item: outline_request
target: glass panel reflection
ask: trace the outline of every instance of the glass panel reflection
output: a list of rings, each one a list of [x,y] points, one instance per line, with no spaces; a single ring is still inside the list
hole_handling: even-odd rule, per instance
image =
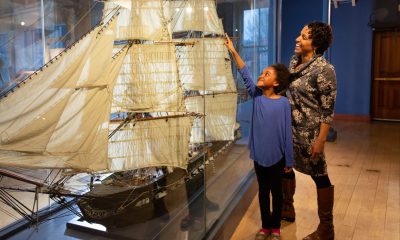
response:
[[[213,142],[206,166],[206,193],[203,202],[206,218],[207,229],[210,229],[233,199],[235,195],[249,175],[253,168],[253,162],[248,159],[247,142],[251,121],[252,101],[247,92],[242,80],[237,73],[236,64],[232,64],[232,68],[237,90],[237,112],[236,117],[237,127],[235,131],[235,139],[232,141]],[[236,48],[248,67],[253,72],[253,79],[256,79],[259,73],[268,65],[270,60],[274,58],[274,49],[269,43],[274,41],[275,31],[273,20],[276,12],[274,1],[264,0],[262,1],[228,1],[218,1],[218,9],[219,17],[221,17],[225,32],[229,34]]]
[[[111,104],[110,135],[108,146],[110,166],[108,175],[95,174],[77,178],[77,181],[91,182],[85,186],[89,191],[77,202],[83,217],[74,223],[84,228],[96,228],[110,236],[140,239],[201,239],[219,218],[252,170],[252,161],[248,160],[247,139],[249,132],[252,103],[223,43],[225,32],[230,36],[255,78],[274,56],[272,44],[274,36],[275,1],[211,0],[160,1],[156,0],[109,1],[105,4],[99,1],[75,0],[45,0],[15,1],[7,0],[0,4],[0,21],[6,23],[0,25],[0,89],[4,93],[65,50],[97,25],[110,11],[107,4],[112,2],[122,8],[117,27],[117,40],[106,49],[113,49],[113,54],[121,51],[124,46],[130,46],[118,72],[113,95],[116,100]],[[97,74],[96,69],[87,69],[76,64],[83,76],[87,73]],[[190,118],[190,124],[179,120],[180,116]],[[151,99],[150,94],[161,96],[157,102]],[[108,197],[100,199],[96,194],[105,192]],[[89,59],[93,62],[103,62],[92,55]],[[103,106],[92,107],[91,114]],[[170,154],[171,148],[177,148],[176,152]],[[97,53],[104,51],[91,49]]]

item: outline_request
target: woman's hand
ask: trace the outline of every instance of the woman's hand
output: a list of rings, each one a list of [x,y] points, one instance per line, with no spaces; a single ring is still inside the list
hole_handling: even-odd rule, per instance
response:
[[[324,147],[325,141],[318,138],[314,143],[311,148],[311,159],[316,160],[322,157],[324,152]]]
[[[231,40],[227,34],[225,32],[225,45],[228,49],[230,52],[234,52],[236,51]]]

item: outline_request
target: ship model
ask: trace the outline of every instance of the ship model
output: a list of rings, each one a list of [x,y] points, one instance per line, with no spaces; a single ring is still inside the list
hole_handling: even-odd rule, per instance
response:
[[[225,149],[239,136],[236,115],[237,92],[232,73],[230,57],[224,45],[222,21],[218,18],[214,1],[185,1],[145,0],[119,1],[105,1],[103,21],[84,36],[23,81],[16,82],[1,92],[0,107],[0,174],[3,178],[11,178],[24,183],[23,188],[13,185],[1,184],[0,199],[30,222],[37,222],[38,194],[47,194],[60,205],[66,204],[65,198],[75,198],[80,211],[72,211],[87,222],[101,224],[108,227],[118,227],[148,220],[155,216],[155,208],[166,196],[174,194],[180,184],[189,184],[192,193],[201,187],[205,164],[213,160],[218,153]],[[10,191],[26,191],[35,193],[34,206],[31,210],[15,198]],[[40,180],[25,176],[21,169],[48,173],[46,177]]]

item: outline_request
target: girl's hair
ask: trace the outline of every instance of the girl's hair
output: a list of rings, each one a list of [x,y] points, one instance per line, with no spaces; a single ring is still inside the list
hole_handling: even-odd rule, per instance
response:
[[[310,30],[310,38],[311,36],[313,46],[316,47],[316,53],[319,54],[323,54],[330,46],[332,42],[333,37],[331,27],[328,25],[324,23],[320,22],[314,22],[307,24],[307,26]]]
[[[274,87],[274,92],[281,95],[285,92],[289,84],[290,71],[289,73],[289,71],[284,64],[278,63],[276,64],[272,64],[271,67],[275,70],[276,78],[276,79],[279,84],[278,86]]]

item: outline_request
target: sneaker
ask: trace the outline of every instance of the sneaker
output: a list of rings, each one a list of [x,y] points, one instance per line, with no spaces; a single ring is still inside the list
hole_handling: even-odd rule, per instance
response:
[[[281,237],[279,233],[271,233],[270,238],[270,240],[281,240]]]
[[[266,233],[267,232],[261,230],[258,232],[257,233],[255,237],[255,240],[267,240],[267,239],[270,234],[270,232]]]

